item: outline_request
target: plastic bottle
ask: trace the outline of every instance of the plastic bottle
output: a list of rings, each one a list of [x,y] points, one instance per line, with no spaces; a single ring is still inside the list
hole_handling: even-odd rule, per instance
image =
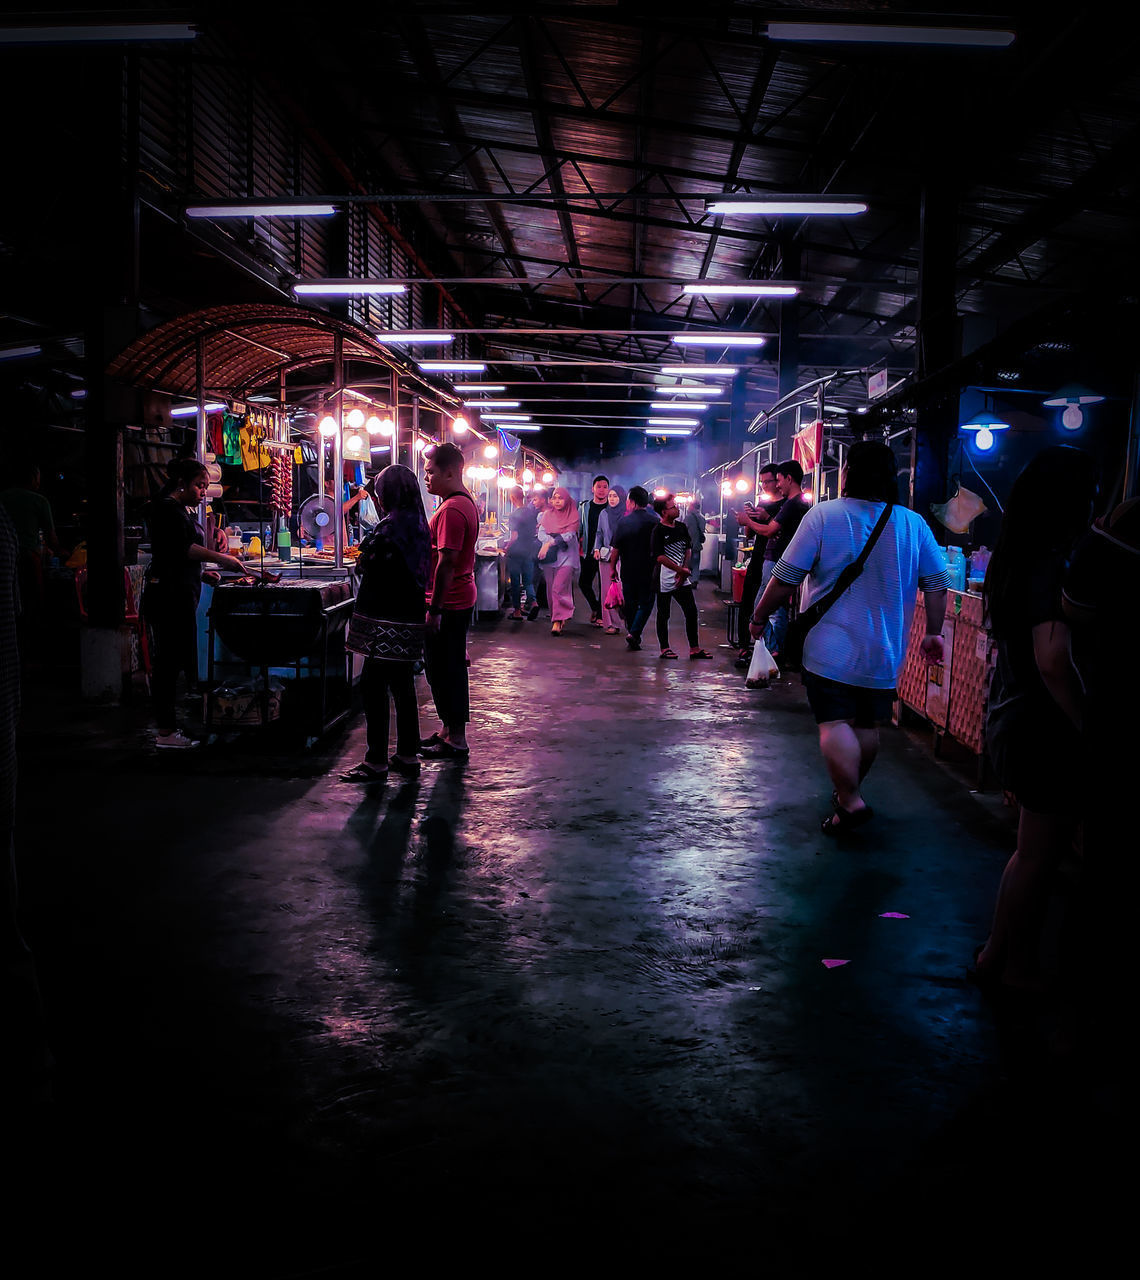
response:
[[[291,537],[289,529],[284,524],[278,533],[278,550],[279,558],[283,561],[287,561],[291,560],[292,551],[291,548]]]

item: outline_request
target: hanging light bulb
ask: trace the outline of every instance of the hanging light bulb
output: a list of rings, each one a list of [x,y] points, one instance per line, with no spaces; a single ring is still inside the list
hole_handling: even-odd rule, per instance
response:
[[[1061,420],[1063,427],[1068,430],[1074,431],[1080,429],[1084,422],[1084,413],[1079,404],[1068,404],[1062,413]]]
[[[460,434],[466,433],[469,428],[469,424],[466,418],[462,415],[458,415],[452,421],[452,428],[455,433]]]
[[[387,416],[380,421],[380,433],[387,437],[391,437],[394,433],[395,429],[395,425],[391,417]]]
[[[354,433],[346,438],[345,445],[346,449],[356,452],[362,450],[364,446],[364,441],[361,435]]]
[[[995,442],[995,437],[990,427],[983,427],[976,431],[975,438],[975,445],[978,450],[983,452],[991,450]]]
[[[346,420],[348,426],[354,430],[358,430],[365,424],[365,416],[362,410],[358,408],[354,408],[348,412]]]
[[[420,453],[425,449],[427,442],[424,437],[416,437],[413,446],[415,452]]]
[[[721,491],[723,495],[728,496],[734,492],[734,487],[732,481],[726,480],[721,483]]]
[[[555,478],[554,473],[548,470],[544,472],[542,477],[543,483],[547,485],[553,483]]]
[[[375,415],[370,415],[365,422],[365,428],[369,435],[375,435],[380,433],[382,429],[381,420]]]
[[[483,450],[483,456],[488,459],[492,459],[498,457],[498,447],[493,444],[487,444]]]
[[[735,490],[739,493],[747,493],[751,487],[751,482],[745,477],[739,477],[735,483]]]
[[[522,474],[522,479],[524,484],[532,484],[535,478],[535,474],[533,470],[529,468],[525,468]]]
[[[338,430],[338,426],[335,418],[330,415],[327,415],[319,421],[319,431],[322,436],[329,437],[335,436]]]

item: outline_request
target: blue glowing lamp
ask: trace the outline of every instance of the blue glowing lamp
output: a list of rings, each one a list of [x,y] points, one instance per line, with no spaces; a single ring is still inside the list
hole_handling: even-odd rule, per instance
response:
[[[986,410],[975,415],[959,425],[961,430],[975,433],[974,445],[976,449],[982,452],[987,452],[995,446],[995,433],[1001,431],[1009,429],[1009,424]]]

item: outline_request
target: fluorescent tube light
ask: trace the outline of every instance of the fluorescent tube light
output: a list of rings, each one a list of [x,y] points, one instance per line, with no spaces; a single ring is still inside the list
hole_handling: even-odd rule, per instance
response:
[[[727,194],[708,198],[706,202],[706,212],[720,214],[747,214],[767,216],[837,215],[859,214],[867,211],[866,203],[849,197],[835,198],[812,196],[781,196],[767,197],[743,194]]]
[[[171,409],[170,414],[171,418],[178,417],[189,417],[197,414],[199,408],[195,405],[189,406],[181,406],[178,408]],[[218,412],[225,409],[224,403],[208,403],[204,405],[205,412]]]
[[[698,345],[704,347],[727,346],[743,346],[760,347],[766,342],[766,338],[760,335],[739,333],[717,334],[676,334],[671,336],[671,341],[678,345]]]
[[[706,365],[694,364],[692,365],[670,365],[662,366],[661,371],[662,375],[679,376],[732,376],[738,372],[738,366],[718,365]],[[674,388],[671,390],[684,390],[681,388]]]
[[[452,388],[459,392],[469,393],[478,392],[503,392],[507,389],[505,384],[460,383],[455,383]]]
[[[15,359],[37,355],[41,353],[42,348],[38,345],[26,345],[16,347],[0,348],[0,360]]]
[[[651,436],[658,436],[667,437],[671,436],[682,437],[689,437],[692,433],[690,429],[686,428],[679,428],[673,427],[645,428],[645,434]]]
[[[724,387],[712,386],[697,386],[693,387],[673,386],[654,386],[650,389],[657,394],[686,395],[698,395],[704,397],[718,397],[724,394]]]
[[[675,403],[654,401],[650,403],[650,408],[657,411],[688,412],[705,410],[709,408],[709,404],[698,402],[689,402]]]
[[[195,39],[199,33],[195,27],[181,23],[151,23],[145,24],[73,25],[65,26],[7,26],[0,30],[0,44],[13,45],[44,43],[115,43],[145,41],[185,41]]]
[[[455,360],[451,361],[442,360],[440,361],[426,361],[418,362],[418,367],[422,370],[428,372],[483,372],[486,368],[485,362]]]
[[[524,432],[537,432],[543,429],[540,424],[533,424],[515,423],[509,427],[509,433]]]
[[[520,407],[520,401],[516,400],[498,399],[488,399],[484,400],[463,400],[464,407],[483,408],[496,408],[511,409]]]
[[[404,343],[439,344],[454,342],[454,334],[435,331],[375,331],[374,335],[379,341]],[[401,291],[406,287],[400,286]]]
[[[384,295],[401,294],[406,292],[406,286],[375,279],[329,278],[312,280],[296,283],[293,287],[294,293],[299,296],[343,296],[363,294],[370,295]]]
[[[691,427],[700,425],[700,420],[696,418],[658,418],[650,417],[645,420],[651,426],[661,426],[672,427],[687,426]],[[653,434],[662,434],[658,432]]]
[[[184,210],[188,218],[239,218],[279,216],[284,217],[320,217],[333,215],[338,211],[333,204],[277,201],[249,202],[189,206]]]
[[[530,422],[533,415],[525,414],[499,413],[481,415],[482,419],[487,422]]]
[[[684,285],[683,294],[712,297],[725,296],[786,298],[795,297],[801,291],[795,286],[770,283],[724,284],[708,282],[699,282]]]
[[[1015,33],[1008,30],[944,27],[896,26],[831,22],[772,22],[767,24],[768,39],[795,42],[824,42],[959,46],[987,48],[1005,48],[1015,39]]]

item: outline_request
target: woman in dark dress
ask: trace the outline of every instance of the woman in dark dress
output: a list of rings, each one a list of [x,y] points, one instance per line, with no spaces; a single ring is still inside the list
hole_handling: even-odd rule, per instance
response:
[[[1079,536],[1089,527],[1097,487],[1093,459],[1069,445],[1045,448],[1024,468],[1012,487],[984,584],[986,610],[997,650],[986,724],[988,751],[1002,786],[1015,795],[1020,805],[1017,844],[1000,881],[990,937],[976,956],[976,979],[1018,991],[1040,991],[1044,985],[1041,970],[1042,932],[1058,866],[1073,843],[1085,799],[1084,687],[1072,657],[1070,630],[1062,607],[1062,590],[1068,559]]]
[[[209,482],[207,470],[196,458],[176,460],[160,495],[147,508],[146,516],[153,556],[147,568],[142,610],[154,638],[153,655],[152,695],[157,725],[156,746],[160,749],[186,749],[199,745],[178,728],[176,717],[176,683],[181,671],[193,686],[198,682],[197,607],[201,595],[202,563],[213,563],[244,575],[255,571],[224,551],[207,548],[202,527],[188,509],[202,504]],[[263,577],[276,581],[274,575],[263,573]]]
[[[373,782],[384,780],[390,769],[410,778],[419,775],[419,718],[413,666],[423,655],[426,594],[430,570],[430,535],[418,482],[412,470],[396,463],[382,470],[369,485],[382,518],[362,542],[357,568],[361,578],[346,645],[365,659],[360,688],[367,726],[366,758],[343,776],[348,781]],[[389,759],[389,698],[396,707],[397,752]]]

